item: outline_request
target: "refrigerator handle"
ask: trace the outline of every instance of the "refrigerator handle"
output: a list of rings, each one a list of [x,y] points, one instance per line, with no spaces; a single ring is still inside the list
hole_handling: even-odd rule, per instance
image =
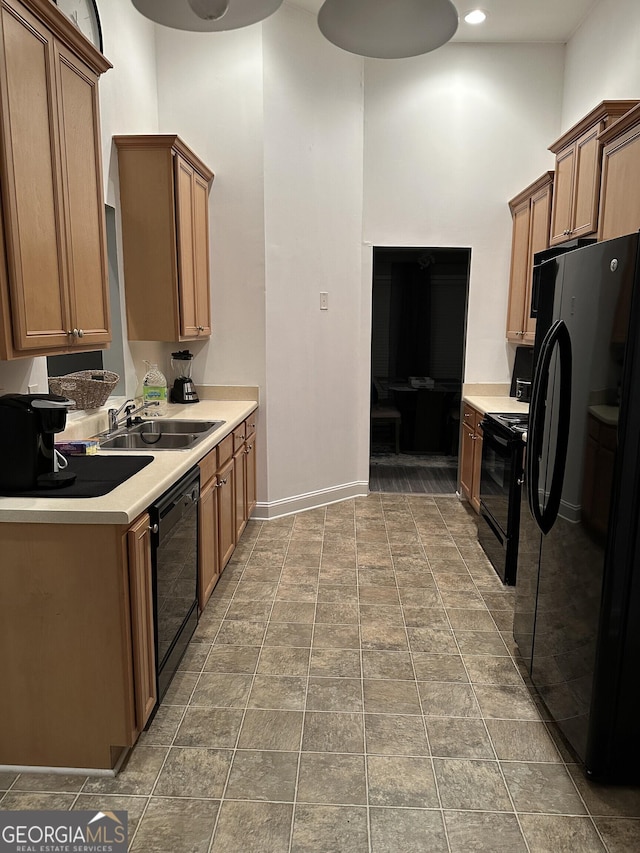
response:
[[[554,524],[558,514],[563,483],[569,434],[571,396],[572,354],[570,337],[565,322],[559,319],[550,327],[541,344],[538,366],[535,372],[532,389],[526,459],[526,472],[527,498],[531,512],[539,528],[546,534]],[[558,431],[552,481],[546,508],[543,512],[540,506],[539,493],[540,463],[544,430],[546,403],[551,362],[556,345],[559,347],[560,363],[560,392],[558,426]]]
[[[546,506],[542,518],[541,531],[546,534],[551,530],[558,516],[563,488],[570,429],[572,380],[572,350],[570,337],[566,324],[562,321],[558,321],[554,345],[557,344],[560,360],[560,383],[558,407],[558,428],[556,437],[552,479]]]

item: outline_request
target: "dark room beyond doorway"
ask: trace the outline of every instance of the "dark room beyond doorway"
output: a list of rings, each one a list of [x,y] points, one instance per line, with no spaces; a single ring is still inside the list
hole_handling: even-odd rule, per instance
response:
[[[373,259],[371,366],[371,438],[370,487],[372,491],[417,492],[436,494],[454,494],[457,488],[457,462],[460,406],[464,358],[465,328],[471,249],[375,247]]]

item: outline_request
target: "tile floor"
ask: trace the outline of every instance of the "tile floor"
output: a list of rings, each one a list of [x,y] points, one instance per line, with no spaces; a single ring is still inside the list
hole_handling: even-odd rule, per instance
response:
[[[0,774],[0,808],[128,809],[132,851],[188,853],[413,853],[521,853],[624,853],[640,850],[640,789],[598,787],[587,782],[529,694],[519,670],[510,631],[514,593],[501,585],[477,544],[474,515],[455,498],[376,494],[268,523],[251,523],[207,606],[189,650],[152,725],[136,746],[125,769],[113,780],[68,776]]]

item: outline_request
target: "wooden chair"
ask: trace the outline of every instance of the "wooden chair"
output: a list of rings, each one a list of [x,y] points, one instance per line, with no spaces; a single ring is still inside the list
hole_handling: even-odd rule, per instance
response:
[[[381,424],[388,423],[394,428],[395,450],[396,455],[400,453],[400,438],[401,414],[399,410],[394,406],[382,403],[374,403],[371,408],[371,425],[372,431],[375,424]]]

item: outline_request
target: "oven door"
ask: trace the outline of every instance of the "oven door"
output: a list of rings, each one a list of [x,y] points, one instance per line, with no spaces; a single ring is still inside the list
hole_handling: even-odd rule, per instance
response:
[[[483,432],[483,441],[481,467],[480,495],[481,507],[492,520],[493,526],[498,527],[504,538],[509,535],[510,497],[515,472],[514,466],[513,439],[507,439],[497,432],[490,421],[486,419],[482,422]]]

